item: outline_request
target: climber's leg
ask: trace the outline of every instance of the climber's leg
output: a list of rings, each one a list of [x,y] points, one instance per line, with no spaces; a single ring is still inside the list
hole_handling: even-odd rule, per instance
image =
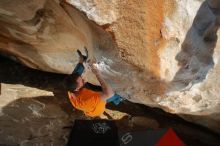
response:
[[[74,69],[72,73],[72,74],[76,74],[80,76],[81,76],[85,69],[84,65],[82,64],[84,63],[78,63]]]
[[[118,105],[122,100],[123,102],[123,98],[121,96],[116,93],[110,98],[106,100],[108,101],[105,102],[109,103],[112,102],[116,105]]]
[[[79,62],[74,69],[72,73],[72,74],[76,74],[80,76],[81,76],[85,69],[84,65],[83,64],[84,61],[85,63],[88,58],[88,51],[86,47],[84,47],[84,48],[86,55],[83,55],[80,50],[77,50],[77,52],[79,56]]]

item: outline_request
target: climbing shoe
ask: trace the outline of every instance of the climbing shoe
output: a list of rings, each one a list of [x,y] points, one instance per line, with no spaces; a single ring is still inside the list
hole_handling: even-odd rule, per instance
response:
[[[84,47],[84,52],[85,50],[86,55],[83,55],[80,50],[77,49],[77,52],[80,58],[81,60],[82,58],[83,62],[86,62],[88,58],[88,51],[86,47]]]

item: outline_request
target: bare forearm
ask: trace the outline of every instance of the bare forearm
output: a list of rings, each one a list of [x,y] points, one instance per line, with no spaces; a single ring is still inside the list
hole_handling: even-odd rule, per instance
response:
[[[105,91],[107,94],[111,94],[113,92],[111,87],[102,77],[100,73],[96,73],[96,75],[95,73],[96,77],[100,84],[104,93]]]
[[[95,74],[97,79],[99,82],[101,86],[101,87],[106,89],[106,88],[110,87],[102,77],[100,73],[97,73]]]
[[[91,62],[90,60],[90,64],[92,71],[96,76],[101,85],[102,89],[102,91],[101,98],[106,101],[107,99],[111,98],[114,94],[113,90],[112,89],[109,84],[106,83],[106,82],[102,77],[98,69],[97,68],[97,67],[94,62]]]

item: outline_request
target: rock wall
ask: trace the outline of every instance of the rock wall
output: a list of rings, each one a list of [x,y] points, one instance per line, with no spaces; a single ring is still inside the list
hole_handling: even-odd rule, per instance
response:
[[[50,0],[30,0],[24,0],[20,1],[1,1],[0,4],[1,15],[0,22],[1,28],[0,32],[1,42],[0,46],[2,51],[15,57],[23,63],[30,67],[47,71],[54,72],[70,72],[74,63],[70,62],[76,62],[77,57],[74,51],[78,48],[81,48],[85,45],[91,48],[92,40],[90,29],[88,25],[84,21],[81,15],[77,12],[74,13],[74,20],[72,20],[61,6],[58,1]]]
[[[220,4],[218,0],[157,0],[153,1],[147,0],[136,0],[132,1],[126,0],[68,0],[64,1],[52,0],[37,1],[37,0],[8,1],[2,0],[0,3],[0,51],[5,54],[9,55],[30,67],[51,72],[70,73],[77,62],[76,49],[80,49],[84,46],[88,46],[90,55],[96,57],[99,62],[98,66],[106,79],[116,91],[131,101],[155,107],[159,107],[169,112],[176,113],[186,119],[206,126],[218,132],[220,131],[220,115],[219,111],[220,105],[220,99],[218,95],[220,81],[218,78],[218,73],[220,69],[218,61],[220,57],[218,46],[220,45],[218,37],[219,35],[218,29],[220,21]],[[90,81],[95,82],[94,77],[88,70],[84,76]]]

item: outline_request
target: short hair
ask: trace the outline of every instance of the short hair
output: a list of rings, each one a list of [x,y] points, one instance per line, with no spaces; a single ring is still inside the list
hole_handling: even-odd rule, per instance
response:
[[[77,83],[77,78],[81,76],[79,75],[74,73],[70,75],[64,79],[63,84],[64,89],[68,91],[72,91],[76,90],[78,84]]]

